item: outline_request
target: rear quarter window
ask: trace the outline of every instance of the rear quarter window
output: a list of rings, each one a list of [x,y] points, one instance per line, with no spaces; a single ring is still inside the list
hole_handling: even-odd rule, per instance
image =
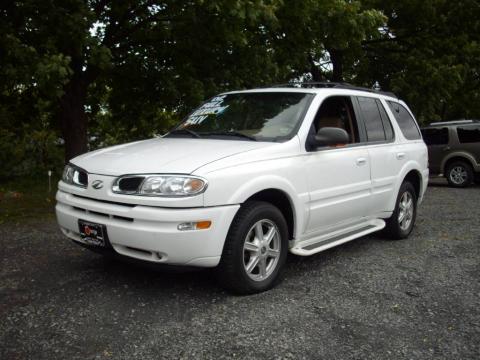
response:
[[[480,142],[480,126],[460,126],[462,127],[457,127],[457,131],[458,137],[460,143],[471,143]]]
[[[449,143],[449,133],[448,128],[434,128],[430,129],[422,129],[422,133],[423,137],[424,140],[427,145],[444,145]]]
[[[376,100],[374,98],[362,97],[358,97],[360,108],[363,114],[367,136],[368,142],[386,141],[386,136],[382,119]]]
[[[388,104],[402,132],[405,138],[409,140],[414,140],[421,139],[421,134],[415,120],[410,114],[406,108],[400,104],[392,101],[387,101]]]

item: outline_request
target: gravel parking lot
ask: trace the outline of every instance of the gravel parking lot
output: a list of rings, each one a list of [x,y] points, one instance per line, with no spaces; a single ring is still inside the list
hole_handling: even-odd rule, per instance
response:
[[[245,358],[404,359],[480,359],[480,353],[480,188],[450,189],[441,181],[435,181],[428,190],[425,201],[419,209],[417,225],[410,239],[402,241],[386,241],[380,235],[366,237],[308,258],[290,256],[282,282],[273,290],[257,295],[242,297],[230,295],[217,286],[210,271],[175,274],[108,260],[75,245],[60,235],[54,220],[0,225],[0,359],[70,359]]]

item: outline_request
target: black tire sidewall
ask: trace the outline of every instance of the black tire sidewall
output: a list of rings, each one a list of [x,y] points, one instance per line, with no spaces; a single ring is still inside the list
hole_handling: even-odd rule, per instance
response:
[[[473,182],[474,178],[473,170],[471,166],[467,163],[463,161],[455,161],[448,165],[447,170],[445,175],[450,186],[460,188],[468,186]],[[467,174],[467,178],[465,182],[461,184],[457,184],[450,180],[450,173],[453,168],[458,166],[462,166],[465,170]]]
[[[404,181],[400,187],[397,197],[394,211],[387,223],[387,231],[392,239],[404,239],[408,237],[413,230],[415,224],[417,212],[417,195],[414,186],[409,181]],[[401,198],[406,191],[411,193],[414,204],[413,215],[411,224],[407,230],[403,230],[400,226],[398,219],[400,208],[399,206]]]

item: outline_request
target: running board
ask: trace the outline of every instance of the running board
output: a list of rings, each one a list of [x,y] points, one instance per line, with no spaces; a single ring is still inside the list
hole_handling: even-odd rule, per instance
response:
[[[315,238],[300,242],[290,249],[291,253],[302,256],[308,256],[355,239],[380,230],[386,226],[385,221],[381,219],[374,219],[361,224]]]

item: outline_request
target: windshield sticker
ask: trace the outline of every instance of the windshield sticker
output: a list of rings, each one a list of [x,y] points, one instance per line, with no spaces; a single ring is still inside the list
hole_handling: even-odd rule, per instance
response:
[[[190,115],[186,121],[184,126],[201,124],[209,115],[216,115],[220,114],[227,109],[229,105],[221,106],[226,95],[221,95],[223,96],[218,96],[213,98],[208,102],[204,104]]]

